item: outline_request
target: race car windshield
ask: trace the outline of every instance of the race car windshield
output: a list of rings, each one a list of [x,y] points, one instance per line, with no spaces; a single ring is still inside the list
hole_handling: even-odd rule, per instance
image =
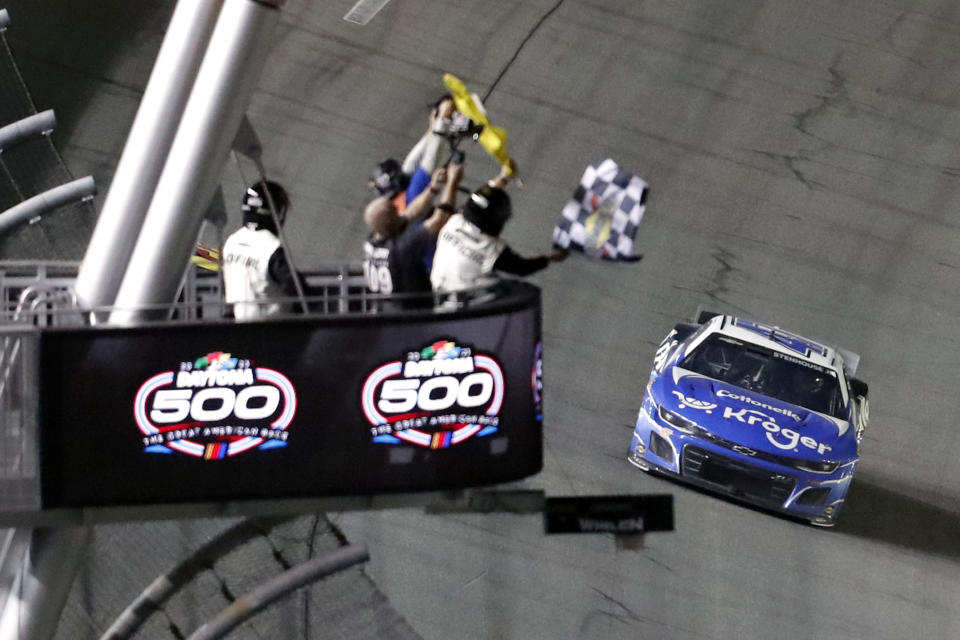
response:
[[[804,363],[798,358],[792,358],[771,350],[714,333],[691,353],[686,356],[680,366],[696,373],[802,407],[834,417],[844,419],[842,398],[838,381],[834,372],[811,363]]]

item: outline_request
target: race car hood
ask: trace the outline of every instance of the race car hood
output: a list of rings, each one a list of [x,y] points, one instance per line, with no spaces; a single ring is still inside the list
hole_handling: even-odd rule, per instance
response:
[[[719,438],[770,454],[813,460],[842,461],[856,457],[856,446],[852,431],[846,421],[832,419],[818,413],[757,393],[695,374],[678,367],[670,367],[651,385],[651,395],[657,404],[693,422]]]

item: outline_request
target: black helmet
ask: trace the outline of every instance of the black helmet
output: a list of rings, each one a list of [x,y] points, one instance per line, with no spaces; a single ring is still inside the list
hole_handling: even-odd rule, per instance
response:
[[[409,183],[409,176],[403,173],[401,166],[395,159],[390,158],[377,165],[371,176],[370,185],[376,190],[378,194],[383,196],[392,197],[405,190]]]
[[[241,209],[244,215],[244,222],[255,222],[262,225],[273,222],[270,207],[271,201],[276,210],[280,224],[284,224],[286,213],[289,207],[289,199],[287,193],[283,187],[274,181],[260,181],[248,188],[243,197]],[[265,196],[269,192],[269,199]]]
[[[504,190],[485,185],[472,193],[470,200],[464,205],[463,214],[466,219],[477,226],[483,232],[489,235],[498,236],[511,215],[512,210],[509,197]]]

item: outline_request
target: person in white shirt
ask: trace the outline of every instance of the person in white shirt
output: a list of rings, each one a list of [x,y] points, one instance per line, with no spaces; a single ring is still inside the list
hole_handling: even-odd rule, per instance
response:
[[[281,243],[270,205],[275,207],[279,223],[283,225],[290,202],[286,192],[278,183],[264,180],[247,189],[242,201],[244,225],[228,237],[223,246],[222,262],[225,302],[232,306],[233,315],[238,321],[270,317],[289,309],[279,299],[296,295],[295,276],[291,269]]]
[[[510,199],[504,189],[514,171],[504,168],[498,176],[473,193],[461,212],[454,214],[439,233],[430,277],[433,290],[438,293],[462,292],[496,282],[495,271],[524,277],[545,268],[551,263],[564,260],[568,252],[556,248],[547,254],[526,258],[515,253],[499,235],[512,213]]]

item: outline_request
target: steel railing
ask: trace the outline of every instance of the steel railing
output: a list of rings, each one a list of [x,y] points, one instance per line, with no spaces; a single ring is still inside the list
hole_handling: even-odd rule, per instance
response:
[[[303,301],[307,306],[307,315],[333,315],[402,312],[413,309],[451,312],[496,298],[497,282],[454,296],[444,296],[432,294],[400,294],[386,295],[370,293],[366,288],[360,264],[345,263],[318,269],[302,274],[307,294],[304,301],[294,297],[278,299],[284,310],[279,317],[303,317]],[[0,325],[13,323],[47,327],[93,323],[94,316],[106,317],[112,308],[87,309],[84,314],[78,311],[73,289],[79,265],[75,262],[61,262],[0,261]],[[185,274],[177,301],[172,304],[157,305],[154,309],[164,321],[189,321],[219,320],[230,317],[229,309],[223,302],[220,277],[217,272],[192,266]],[[26,300],[21,299],[25,292],[30,292]]]
[[[41,326],[56,326],[61,322],[76,323],[76,307],[70,300],[80,263],[59,261],[34,262],[30,261],[0,261],[0,323],[26,323]],[[366,312],[375,308],[382,297],[367,293],[360,265],[340,264],[302,274],[309,291],[309,312],[319,314]],[[169,320],[182,321],[219,319],[227,315],[222,299],[220,278],[216,271],[190,267],[186,272],[177,301],[171,305],[163,305]],[[21,296],[25,291],[41,289],[49,294],[42,301],[32,302],[29,308],[21,304]],[[54,300],[54,291],[61,291],[63,297]]]

